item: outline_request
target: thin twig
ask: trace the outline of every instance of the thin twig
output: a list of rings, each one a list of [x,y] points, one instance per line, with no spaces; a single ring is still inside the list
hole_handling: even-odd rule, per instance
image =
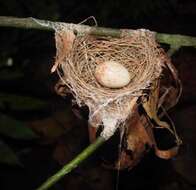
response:
[[[102,137],[98,137],[96,141],[95,142],[91,144],[86,148],[77,156],[71,161],[67,164],[60,170],[55,174],[49,178],[38,188],[35,190],[47,190],[49,188],[59,180],[65,175],[72,171],[75,168],[90,156],[93,152],[97,150],[97,148],[101,146],[105,141],[106,140]]]
[[[52,31],[55,29],[51,26],[53,26],[58,23],[62,23],[63,22],[54,22],[50,21],[31,18],[20,18],[10,17],[0,16],[0,27],[12,27],[26,29],[36,29],[41,30]],[[67,23],[63,23],[63,25],[68,28],[73,30],[78,33],[85,33],[102,36],[106,36],[119,37],[122,35],[123,29],[116,29],[100,27],[91,27],[86,25],[82,25]],[[196,37],[186,36],[187,35],[172,34],[156,33],[156,38],[159,43],[163,43],[168,44],[174,47],[189,46],[191,46],[196,47]],[[130,29],[126,29],[126,34],[131,34],[133,30]]]

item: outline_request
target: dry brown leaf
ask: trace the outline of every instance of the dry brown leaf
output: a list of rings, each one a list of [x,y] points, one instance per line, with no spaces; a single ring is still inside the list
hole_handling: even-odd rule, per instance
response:
[[[57,68],[63,61],[63,60],[70,51],[71,51],[75,37],[75,34],[70,30],[65,30],[67,31],[63,31],[59,33],[60,32],[56,32],[55,35],[56,46],[59,51],[57,51],[57,53],[55,63],[52,68],[51,71],[51,73],[55,72]]]
[[[127,131],[126,132],[126,141],[124,147],[125,147],[120,154],[120,156],[117,162],[116,163],[116,168],[122,169],[127,168],[131,169],[133,167],[137,164],[145,153],[152,147],[154,142],[153,141],[152,136],[146,131],[150,129],[151,131],[151,128],[147,129],[144,126],[143,122],[141,121],[141,117],[138,113],[137,110],[134,115],[134,117],[130,118],[130,119]],[[147,120],[145,120],[145,125],[147,125]]]
[[[154,82],[153,86],[152,84],[152,89],[148,99],[147,101],[143,103],[143,107],[145,110],[150,119],[153,119],[159,127],[167,128],[168,130],[172,132],[168,123],[164,121],[161,121],[158,116],[157,113],[158,115],[158,111],[159,95],[159,88],[160,90],[159,84],[158,82]]]
[[[71,111],[69,112],[57,112],[55,113],[50,117],[38,120],[33,120],[35,121],[28,122],[28,126],[36,133],[41,137],[40,142],[46,144],[51,143],[58,139],[60,136],[64,134],[73,127],[73,122],[75,118],[73,114],[69,114],[71,113]]]

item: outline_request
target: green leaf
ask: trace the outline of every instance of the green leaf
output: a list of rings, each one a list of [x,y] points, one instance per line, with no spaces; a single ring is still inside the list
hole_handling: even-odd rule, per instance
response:
[[[28,111],[29,110],[33,110],[42,109],[47,106],[47,102],[44,101],[37,98],[32,98],[32,97],[16,95],[3,93],[0,93],[0,108],[2,108],[3,109],[5,105],[9,105],[11,109],[16,110],[24,110]]]
[[[19,121],[9,117],[5,115],[0,115],[0,134],[2,134],[2,135],[17,139],[25,140],[29,140],[34,139],[38,137],[31,129],[25,126],[25,124]]]
[[[21,164],[17,156],[16,155],[9,146],[0,140],[0,163],[12,165],[21,165]]]
[[[0,73],[0,80],[12,80],[20,78],[24,76],[24,74],[20,71],[19,70],[15,71],[5,70],[1,70]]]

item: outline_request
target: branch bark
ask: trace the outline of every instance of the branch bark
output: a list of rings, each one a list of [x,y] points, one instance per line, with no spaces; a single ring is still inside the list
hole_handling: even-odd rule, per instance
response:
[[[94,35],[105,36],[120,37],[122,34],[123,29],[116,29],[100,27],[92,27],[85,25],[73,24],[69,23],[55,22],[50,21],[31,18],[20,18],[10,17],[0,16],[0,27],[10,27],[26,29],[36,29],[41,30],[52,31],[55,29],[51,26],[53,26],[57,23],[61,23],[62,24],[66,27],[73,30],[78,33],[86,33]],[[156,33],[156,38],[159,43],[163,43],[171,45],[172,47],[191,46],[196,47],[196,37],[186,36],[187,35],[172,34]],[[131,34],[133,30],[130,29],[126,29],[127,34]]]

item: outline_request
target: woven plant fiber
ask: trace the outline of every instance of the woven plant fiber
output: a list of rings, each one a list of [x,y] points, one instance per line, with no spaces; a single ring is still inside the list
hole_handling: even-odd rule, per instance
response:
[[[74,97],[78,105],[81,106],[86,105],[89,109],[89,122],[93,127],[97,127],[103,125],[104,129],[101,135],[105,138],[108,139],[114,132],[122,124],[133,114],[133,108],[135,104],[140,104],[154,87],[153,83],[159,80],[162,76],[162,71],[168,60],[163,51],[156,42],[154,33],[143,29],[133,31],[131,35],[124,35],[120,38],[108,37],[100,37],[88,35],[76,35],[70,30],[65,30],[61,29],[56,30],[55,36],[57,51],[55,66],[54,64],[52,71],[58,70],[61,82],[66,86],[61,93],[66,93],[67,86]],[[97,66],[106,61],[115,61],[123,65],[128,71],[131,77],[129,84],[121,88],[115,89],[102,86],[95,78],[95,71]]]

